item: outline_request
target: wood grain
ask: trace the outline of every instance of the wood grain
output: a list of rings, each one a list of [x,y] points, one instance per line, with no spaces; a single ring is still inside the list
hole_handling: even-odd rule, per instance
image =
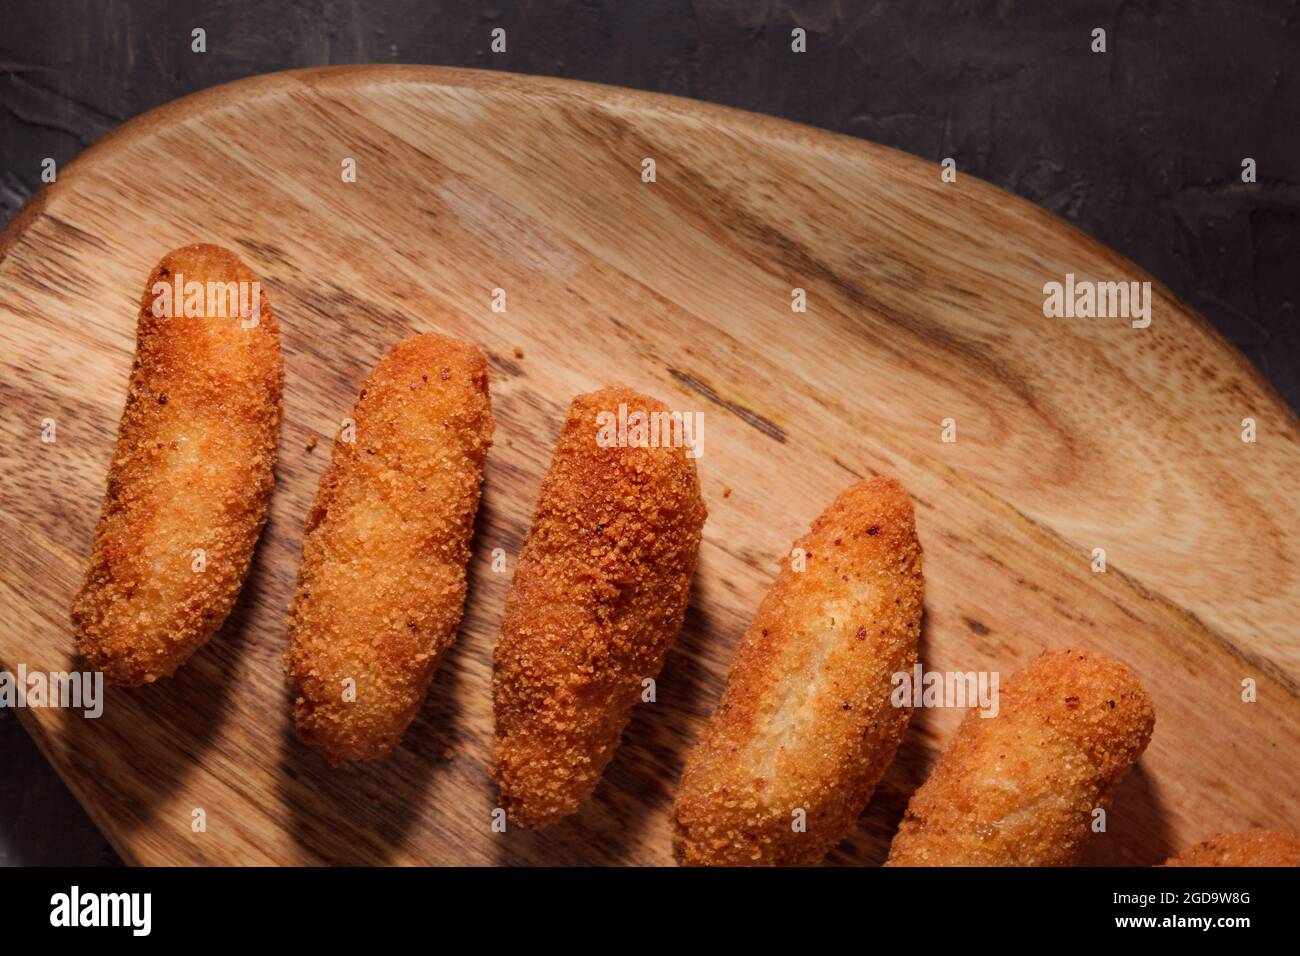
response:
[[[31,733],[126,860],[143,863],[670,863],[667,810],[686,751],[719,696],[731,652],[791,542],[844,486],[867,474],[897,475],[914,495],[928,586],[921,656],[930,669],[1012,671],[1045,647],[1086,646],[1123,658],[1139,672],[1157,707],[1156,735],[1091,849],[1089,862],[1155,863],[1215,832],[1262,825],[1300,830],[1300,551],[1300,424],[1245,360],[1164,289],[1153,286],[1153,324],[1044,318],[1042,286],[1069,273],[1100,280],[1145,280],[1133,265],[1047,213],[967,176],[942,184],[937,166],[863,142],[704,104],[574,83],[422,67],[340,67],[255,78],[182,100],[131,122],[82,155],[0,237],[0,488],[0,662],[12,671],[75,668],[67,608],[84,568],[133,356],[135,303],[147,272],[166,250],[195,241],[229,245],[258,273],[281,321],[286,365],[285,418],[272,514],[242,598],[225,629],[170,682],[111,693],[101,720],[57,710],[19,711]],[[543,832],[492,833],[490,659],[510,575],[491,572],[492,548],[516,555],[570,397],[617,381],[707,416],[700,472],[710,514],[687,624],[660,678],[657,704],[640,706],[595,798],[569,822]],[[393,341],[429,329],[474,340],[490,355],[498,438],[488,461],[464,626],[403,746],[388,761],[336,771],[295,741],[279,665],[304,521],[334,434],[370,368]],[[835,863],[879,864],[904,805],[957,725],[957,711],[919,710],[897,759],[855,831],[829,858]],[[791,313],[791,288],[807,289],[808,313]],[[1241,442],[1242,418],[1258,421],[1258,443]],[[1108,572],[1090,570],[1092,548],[1106,548]],[[1258,681],[1258,702],[1240,701],[1244,677]],[[58,420],[56,443],[40,442],[45,417]],[[941,442],[942,419],[956,420],[958,442]],[[644,157],[656,159],[657,182],[640,181]],[[340,180],[344,157],[357,160],[357,182]],[[506,289],[507,312],[491,311],[492,289]],[[192,809],[206,811],[207,832],[191,832]]]

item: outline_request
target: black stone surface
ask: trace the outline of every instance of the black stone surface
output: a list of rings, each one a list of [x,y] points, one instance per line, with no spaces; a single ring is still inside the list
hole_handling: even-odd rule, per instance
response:
[[[208,86],[263,72],[328,64],[394,61],[466,66],[581,79],[687,96],[771,114],[873,140],[936,161],[952,155],[963,173],[980,176],[1056,212],[1132,259],[1208,318],[1255,363],[1293,408],[1300,407],[1300,327],[1295,316],[1300,282],[1300,3],[1123,0],[828,2],[777,0],[573,0],[477,3],[466,0],[302,0],[279,4],[190,0],[0,0],[0,221],[7,220],[38,186],[43,157],[63,165],[108,130],[147,109]],[[116,859],[11,715],[0,713],[0,863],[86,864]],[[791,29],[807,30],[807,54],[790,53]],[[507,30],[507,53],[490,53],[490,30]],[[1258,162],[1258,182],[1240,181],[1245,156]],[[1091,33],[1106,29],[1108,53],[1091,53]],[[193,28],[206,29],[207,54],[192,53]]]

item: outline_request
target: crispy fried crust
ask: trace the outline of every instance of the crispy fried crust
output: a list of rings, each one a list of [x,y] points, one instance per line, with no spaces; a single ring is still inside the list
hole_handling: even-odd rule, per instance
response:
[[[1244,832],[1220,834],[1161,864],[1168,867],[1300,867],[1300,839],[1288,832],[1254,829]]]
[[[341,432],[308,520],[285,666],[289,681],[300,688],[294,714],[301,739],[322,749],[330,763],[384,756],[395,746],[419,709],[443,653],[455,639],[467,589],[466,572],[484,465],[493,432],[487,365],[481,351],[470,345],[432,333],[407,338],[392,348],[373,370],[352,412],[356,440]]]
[[[260,530],[266,520],[279,434],[283,372],[278,326],[266,295],[261,293],[259,322],[246,330],[237,315],[219,316],[213,300],[205,296],[206,317],[184,316],[183,300],[165,317],[154,316],[154,283],[173,284],[178,273],[187,282],[254,282],[254,276],[232,252],[210,244],[177,248],[162,259],[146,283],[138,318],[137,348],[89,568],[71,613],[80,654],[111,682],[135,685],[169,676],[223,624],[241,588]]]
[[[1011,679],[1001,690],[998,715],[986,719],[973,710],[964,717],[954,740],[926,783],[913,795],[891,849],[888,866],[1068,866],[1077,862],[1090,832],[1094,808],[1108,808],[1115,789],[1148,744],[1154,725],[1154,710],[1136,675],[1127,665],[1092,652],[1067,650],[1043,654]]]
[[[924,587],[912,503],[899,482],[875,478],[845,490],[796,545],[806,554],[806,570],[795,571],[789,556],[737,649],[724,696],[688,760],[673,812],[676,855],[680,863],[694,865],[814,865],[845,836],[863,809],[903,737],[911,710],[890,704],[892,674],[911,671],[916,660]],[[806,813],[806,832],[794,832],[795,810]]]
[[[513,580],[495,656],[494,695],[497,734],[494,775],[510,820],[522,826],[544,826],[574,812],[595,786],[615,750],[646,677],[655,679],[684,617],[706,514],[694,463],[680,447],[599,447],[596,439],[599,413],[616,414],[621,402],[631,411],[667,411],[663,403],[625,388],[608,388],[575,398],[539,496],[530,531]]]

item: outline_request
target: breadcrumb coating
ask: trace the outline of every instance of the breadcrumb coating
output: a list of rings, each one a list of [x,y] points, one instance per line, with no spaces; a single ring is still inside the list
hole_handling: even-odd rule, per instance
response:
[[[798,571],[790,555],[736,651],[725,694],[687,762],[673,811],[676,859],[686,865],[815,865],[850,831],[895,753],[910,719],[910,709],[891,704],[891,675],[912,670],[916,660],[923,601],[922,551],[916,535],[912,503],[903,487],[892,479],[872,479],[848,488],[814,523],[809,533],[794,544],[805,553],[806,570]],[[806,832],[795,832],[796,810],[805,813]]]
[[[192,245],[167,253],[150,275],[140,303],[135,357],[89,568],[71,612],[79,653],[111,683],[137,685],[169,676],[222,626],[240,591],[268,510],[279,434],[283,373],[279,329],[267,297],[261,292],[258,322],[244,318],[206,294],[207,283],[244,283],[249,305],[254,275],[232,252],[214,245]],[[204,284],[203,315],[186,316],[183,300],[154,316],[155,282],[173,286],[176,277]]]
[[[1253,829],[1245,832],[1219,834],[1165,862],[1162,867],[1300,867],[1300,838],[1288,832]]]
[[[1070,649],[1041,655],[1002,687],[997,716],[981,717],[974,709],[965,716],[952,743],[925,784],[913,795],[892,845],[888,866],[1068,866],[1078,862],[1090,832],[1094,808],[1108,808],[1116,788],[1146,747],[1154,726],[1154,707],[1129,666],[1096,653]]]
[[[683,620],[706,515],[694,461],[675,447],[601,447],[597,442],[598,415],[617,412],[620,404],[648,413],[668,411],[663,403],[625,388],[609,388],[574,399],[538,501],[510,591],[495,656],[494,695],[497,736],[494,776],[510,821],[529,828],[548,825],[574,812],[593,790],[615,750],[647,678],[656,678]]]
[[[354,441],[341,431],[308,521],[285,661],[286,675],[300,690],[294,711],[299,735],[305,742],[320,747],[330,763],[381,757],[393,749],[418,711],[442,655],[455,639],[467,590],[467,566],[484,465],[493,431],[487,363],[477,347],[429,332],[396,344],[375,367],[353,409]]]

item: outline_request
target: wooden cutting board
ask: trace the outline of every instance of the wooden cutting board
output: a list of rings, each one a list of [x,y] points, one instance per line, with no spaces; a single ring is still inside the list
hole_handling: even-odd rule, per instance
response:
[[[75,669],[67,608],[85,566],[133,356],[136,306],[149,270],[167,249],[197,241],[229,245],[258,273],[284,330],[285,416],[273,510],[243,595],[225,629],[172,680],[135,690],[111,689],[100,720],[56,710],[22,710],[26,727],[126,860],[139,863],[670,863],[668,809],[685,755],[719,697],[733,648],[793,540],[842,488],[868,474],[897,475],[914,495],[928,583],[921,656],[929,669],[1013,671],[1045,648],[1079,645],[1122,657],[1139,671],[1158,708],[1154,741],[1121,791],[1089,863],[1151,864],[1216,831],[1260,825],[1300,829],[1300,431],[1295,414],[1203,320],[1155,285],[1151,320],[1045,318],[1043,284],[1056,279],[1146,280],[1133,265],[1048,213],[963,174],[945,184],[936,165],[857,140],[706,104],[575,83],[425,67],[342,67],[259,77],[203,93],[139,117],[88,151],[25,209],[0,240],[0,490],[0,662],[11,671]],[[701,476],[710,513],[688,620],[660,678],[657,703],[640,706],[596,795],[577,817],[546,831],[492,833],[490,664],[510,574],[491,571],[494,547],[516,557],[569,398],[609,382],[624,382],[707,418]],[[472,339],[490,355],[496,423],[463,627],[400,751],[382,762],[334,771],[293,738],[280,662],[303,525],[335,433],[372,364],[399,337],[427,329]],[[918,710],[896,761],[834,863],[879,864],[905,804],[953,733],[958,711]],[[792,312],[792,289],[806,290],[807,312]],[[1255,419],[1257,442],[1242,442],[1242,419]],[[1258,701],[1242,702],[1242,679],[1256,681]],[[55,443],[40,440],[45,418],[57,421]],[[1105,548],[1106,572],[1093,571],[1093,549]],[[642,181],[643,159],[655,160],[655,182]],[[343,160],[355,160],[356,182],[343,182]],[[496,288],[506,290],[506,312],[491,309]],[[955,422],[957,442],[942,441],[944,419]]]

